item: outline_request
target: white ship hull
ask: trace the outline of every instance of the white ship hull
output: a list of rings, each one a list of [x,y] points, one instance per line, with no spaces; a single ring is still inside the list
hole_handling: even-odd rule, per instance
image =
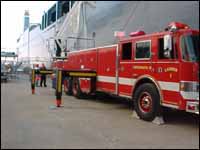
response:
[[[133,1],[122,1],[124,2],[116,1],[110,1],[108,2],[99,1],[92,3],[96,6],[91,6],[91,4],[79,5],[77,4],[81,2],[76,2],[69,13],[67,17],[63,17],[58,20],[56,26],[56,22],[55,22],[43,30],[38,26],[34,29],[30,31],[30,48],[31,64],[36,63],[44,63],[49,67],[51,63],[51,58],[56,55],[55,47],[56,49],[54,40],[49,40],[50,37],[67,37],[72,36],[88,38],[93,38],[93,34],[95,33],[95,46],[102,46],[109,44],[115,44],[117,41],[114,36],[114,32],[119,30],[125,31],[126,35],[133,31],[135,31],[139,29],[145,31],[146,33],[150,33],[163,30],[169,22],[176,21],[182,22],[189,25],[193,28],[199,28],[199,2],[195,1],[188,1],[181,2],[177,1],[167,2],[169,1],[163,2],[139,1],[141,2]],[[23,61],[27,63],[28,51],[28,31],[26,30],[23,35],[22,35],[18,44],[19,60]],[[94,46],[94,45],[78,41],[80,40],[72,40],[65,48],[70,51],[80,48],[78,49]],[[57,30],[55,27],[57,26]]]

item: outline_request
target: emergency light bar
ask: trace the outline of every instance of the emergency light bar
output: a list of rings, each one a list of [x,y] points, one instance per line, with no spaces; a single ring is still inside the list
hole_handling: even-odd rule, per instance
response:
[[[167,27],[166,29],[165,27],[165,31],[170,31],[168,30],[172,31],[180,29],[187,29],[191,28],[187,25],[180,22],[171,22]]]
[[[139,36],[147,34],[143,31],[139,30],[135,32],[132,32],[128,35],[131,37]]]

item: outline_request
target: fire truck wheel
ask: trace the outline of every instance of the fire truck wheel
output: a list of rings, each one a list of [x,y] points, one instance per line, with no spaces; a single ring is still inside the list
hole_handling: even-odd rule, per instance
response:
[[[134,103],[134,108],[138,116],[142,119],[146,121],[152,121],[155,117],[159,115],[161,111],[160,110],[160,97],[158,92],[156,88],[153,84],[149,83],[147,83],[140,85],[136,90],[136,91],[134,95],[134,99],[135,105]]]
[[[67,95],[72,95],[72,79],[70,78],[65,78],[64,81],[63,85],[64,83],[64,91],[66,94]]]
[[[77,99],[83,98],[83,94],[80,87],[79,79],[77,78],[73,78],[72,91],[73,95],[77,98],[79,98]]]

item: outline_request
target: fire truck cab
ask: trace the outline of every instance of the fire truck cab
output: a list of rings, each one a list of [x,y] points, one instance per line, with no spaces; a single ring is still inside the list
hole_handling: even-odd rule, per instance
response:
[[[132,32],[128,38],[121,38],[118,44],[71,52],[68,53],[67,60],[63,63],[62,70],[75,71],[80,74],[86,71],[91,71],[96,73],[96,79],[93,80],[88,77],[74,76],[67,76],[64,81],[64,89],[67,94],[72,94],[80,98],[85,93],[90,94],[96,91],[101,91],[123,97],[126,97],[134,101],[134,108],[138,116],[142,119],[147,121],[151,121],[162,113],[162,107],[168,107],[186,111],[189,112],[199,114],[199,30],[193,30],[187,25],[172,21],[164,31],[151,34],[146,34],[142,31]]]
[[[129,82],[125,79],[130,78],[133,82],[124,88],[124,85],[119,84],[119,95],[129,95],[135,102],[135,109],[138,115],[145,120],[152,120],[150,116],[154,116],[152,110],[159,112],[160,110],[159,106],[165,106],[199,114],[199,43],[199,31],[190,29],[188,26],[180,23],[172,22],[165,31],[147,35],[136,32],[136,35],[132,34],[130,38],[121,40],[119,44],[119,82]],[[137,33],[141,34],[137,37]]]

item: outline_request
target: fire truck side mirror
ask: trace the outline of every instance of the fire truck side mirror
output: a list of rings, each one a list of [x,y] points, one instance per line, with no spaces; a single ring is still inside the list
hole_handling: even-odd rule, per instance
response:
[[[171,35],[165,35],[164,38],[164,55],[166,58],[170,58],[171,57],[170,53],[171,55],[172,47],[172,39]]]

